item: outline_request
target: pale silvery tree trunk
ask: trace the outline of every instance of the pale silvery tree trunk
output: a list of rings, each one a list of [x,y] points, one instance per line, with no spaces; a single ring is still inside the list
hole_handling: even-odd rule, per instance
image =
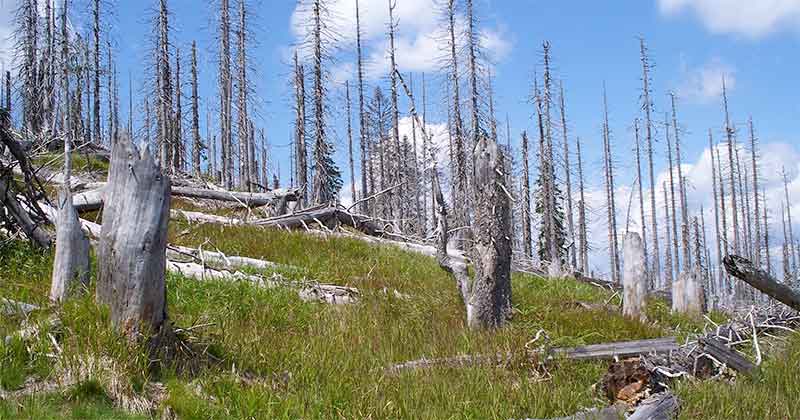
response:
[[[719,199],[720,211],[722,226],[722,234],[723,254],[725,254],[719,258],[729,255],[730,247],[727,234],[728,229],[727,226],[727,218],[725,186],[724,177],[722,171],[722,163],[719,148],[715,148],[716,154],[717,167],[719,172],[719,184],[720,194]],[[727,295],[730,291],[730,278],[726,276],[725,272],[721,267],[721,272],[725,284],[724,288]]]
[[[764,200],[763,210],[764,244],[765,256],[767,272],[772,275],[772,265],[770,253],[770,239],[769,230],[768,209],[766,203],[766,193],[765,188],[762,184],[762,197]]]
[[[64,182],[59,199],[59,209],[57,217],[56,236],[56,246],[53,269],[50,296],[50,300],[54,302],[60,302],[85,290],[89,285],[89,241],[81,229],[81,224],[73,203],[73,199],[70,187],[71,165],[71,137],[66,137],[64,144]]]
[[[641,239],[643,247],[643,252],[645,260],[645,274],[648,278],[648,288],[655,288],[654,280],[655,276],[649,269],[649,260],[647,241],[647,229],[645,216],[644,199],[642,181],[640,135],[639,119],[638,118],[634,120],[635,143],[635,154],[637,170],[637,194],[639,199],[640,213],[640,217]]]
[[[351,196],[354,203],[358,200],[356,193],[356,179],[353,152],[353,143],[352,126],[350,90],[349,81],[345,81],[346,99],[347,130],[348,142],[348,151],[350,174]]]
[[[391,90],[390,90],[392,109],[392,141],[395,154],[393,175],[396,182],[400,184],[399,192],[396,196],[394,214],[395,223],[403,230],[404,220],[405,178],[405,173],[404,168],[405,162],[400,158],[402,154],[401,150],[399,130],[398,84],[395,42],[395,36],[396,24],[394,18],[394,11],[396,7],[396,0],[388,0],[389,4],[389,39],[390,77]]]
[[[680,130],[677,119],[677,114],[675,94],[671,92],[672,117],[673,131],[675,139],[675,146],[677,170],[679,185],[679,194],[682,224],[681,225],[682,250],[684,261],[684,266],[691,267],[690,233],[688,207],[682,167],[682,158],[681,149]]]
[[[236,67],[238,72],[237,91],[237,113],[238,119],[237,134],[237,138],[239,146],[239,187],[244,190],[251,191],[251,183],[248,156],[248,143],[249,139],[248,126],[248,81],[247,77],[246,24],[246,10],[244,0],[239,0],[239,26],[237,32],[237,63]]]
[[[714,206],[715,232],[717,259],[718,263],[717,266],[718,274],[715,279],[715,283],[721,281],[723,269],[722,264],[722,247],[720,227],[720,220],[718,194],[718,178],[714,148],[712,131],[709,128],[709,151],[711,156],[712,174],[712,181]]]
[[[671,263],[669,268],[674,272],[670,275],[672,277],[681,271],[680,266],[681,268],[679,253],[677,216],[675,194],[674,167],[672,153],[672,144],[670,134],[670,127],[665,114],[665,135],[667,150],[669,173],[669,197],[665,204],[669,206],[669,216],[666,220],[666,223],[671,223],[671,236],[667,235],[667,242],[672,241],[670,248],[672,252],[670,256]]]
[[[665,275],[666,286],[669,288],[673,281],[675,272],[673,262],[673,256],[671,243],[669,239],[674,232],[671,230],[671,226],[669,222],[671,218],[670,206],[669,201],[667,185],[665,181],[663,184],[664,200],[664,207],[666,224],[666,236],[668,240],[666,241],[665,258],[664,262],[666,270]]]
[[[448,0],[447,7],[448,35],[448,49],[449,55],[447,65],[450,71],[449,85],[452,96],[452,101],[449,107],[452,111],[453,155],[455,173],[452,174],[454,215],[457,222],[463,226],[467,226],[467,191],[468,187],[466,154],[465,150],[463,122],[461,114],[460,81],[455,31],[456,25],[456,0]]]
[[[645,136],[647,143],[648,164],[649,168],[650,188],[651,224],[651,230],[653,233],[653,260],[652,269],[655,276],[659,279],[661,270],[659,242],[658,235],[658,225],[656,203],[656,193],[655,178],[653,156],[653,124],[651,116],[653,105],[650,96],[650,64],[644,39],[640,38],[640,59],[642,64],[643,78],[642,76],[643,85],[642,98],[643,102],[642,107],[645,112]]]
[[[572,269],[577,267],[575,244],[575,232],[573,210],[573,202],[572,193],[570,157],[565,98],[563,82],[560,82],[560,110],[563,139],[563,157],[565,169],[565,178],[567,206],[566,211],[568,227],[569,255]]]
[[[647,292],[646,258],[644,254],[644,249],[643,242],[639,234],[630,231],[626,236],[624,246],[624,265],[623,284],[624,288],[623,303],[623,315],[630,318],[644,320],[646,316],[645,312]]]
[[[101,72],[100,63],[100,39],[101,35],[100,18],[100,0],[94,0],[93,5],[93,20],[94,52],[93,56],[94,62],[94,89],[93,104],[94,142],[98,145],[102,143],[101,128],[101,108],[100,104],[101,98],[100,76]]]
[[[782,168],[782,172],[784,184],[785,199],[787,204],[786,214],[788,226],[788,231],[787,248],[790,249],[792,266],[792,272],[796,274],[798,269],[797,264],[797,256],[795,250],[795,245],[792,221],[792,209],[788,186],[789,182],[785,168]]]
[[[478,74],[479,70],[478,65],[477,50],[479,49],[480,37],[476,28],[476,17],[474,11],[473,0],[466,0],[466,29],[467,55],[469,74],[469,81],[470,91],[472,140],[468,146],[467,150],[475,148],[481,135],[483,135],[481,124],[481,113],[479,105],[479,97]],[[470,194],[467,194],[467,216],[466,220],[467,226],[470,222],[470,215],[473,210]],[[472,182],[468,176],[467,183],[469,186]]]
[[[172,105],[171,74],[170,67],[169,39],[168,38],[169,33],[168,18],[166,0],[160,1],[158,54],[159,88],[157,93],[159,102],[158,123],[159,138],[158,143],[160,146],[160,160],[162,169],[168,171],[170,167],[171,141],[172,137],[171,122],[173,112]]]
[[[793,271],[791,265],[790,251],[789,250],[791,239],[790,241],[790,236],[787,230],[786,213],[786,201],[781,201],[781,215],[783,230],[782,257],[782,262],[784,277],[784,283],[790,286],[793,286],[794,281]]]
[[[364,86],[364,68],[362,46],[362,37],[360,15],[359,0],[356,0],[355,5],[356,21],[357,60],[359,107],[359,142],[361,154],[361,191],[362,197],[366,197],[370,195],[368,184],[367,162],[368,156],[367,152],[368,142],[368,131],[365,105]],[[366,199],[362,205],[362,210],[363,214],[369,214],[370,202]]]
[[[610,267],[612,276],[612,281],[618,285],[620,282],[620,266],[616,218],[615,189],[610,130],[608,116],[608,110],[606,90],[604,85],[603,93],[604,113],[603,135],[604,147],[604,166],[606,179],[607,213],[608,218]]]
[[[295,87],[295,98],[296,102],[295,107],[296,114],[295,127],[295,136],[294,140],[296,149],[295,154],[296,159],[297,185],[302,193],[301,202],[301,206],[305,206],[307,202],[308,190],[308,180],[306,138],[305,128],[306,124],[305,97],[305,84],[304,67],[299,63],[297,51],[294,55],[295,73],[294,83]]]
[[[576,138],[576,151],[578,163],[578,169],[580,202],[578,203],[579,217],[579,231],[580,253],[580,264],[583,275],[589,275],[588,250],[588,238],[586,213],[585,196],[584,180],[580,138]]]
[[[103,214],[103,220],[98,249],[97,302],[110,306],[112,323],[116,329],[132,339],[137,338],[142,334],[158,332],[166,320],[166,296],[165,283],[167,230],[168,226],[171,188],[170,180],[157,165],[147,148],[141,153],[125,134],[113,146]]]
[[[185,149],[184,142],[183,129],[182,84],[181,62],[180,51],[178,48],[176,51],[175,80],[175,108],[174,121],[172,121],[172,130],[173,138],[171,147],[173,172],[183,172],[185,160],[184,153]]]
[[[264,184],[265,189],[268,189],[269,179],[268,160],[267,149],[268,151],[268,146],[264,128],[260,128],[261,158],[261,177]]]
[[[762,259],[762,242],[761,225],[759,221],[761,213],[760,208],[759,189],[758,160],[758,155],[757,142],[752,117],[750,117],[749,122],[751,150],[752,176],[753,199],[754,207],[754,226],[755,230],[754,247],[754,251],[755,263],[757,267],[761,267]]]
[[[727,138],[729,165],[729,176],[731,192],[732,220],[733,240],[732,249],[734,253],[738,255],[740,251],[739,236],[739,229],[737,203],[737,195],[735,165],[734,139],[734,130],[730,123],[728,108],[727,92],[725,79],[724,76],[722,80],[723,90],[723,100],[725,115],[725,129]]]
[[[69,7],[68,0],[64,0],[62,4],[61,25],[61,67],[62,71],[61,82],[61,87],[63,99],[62,120],[63,129],[66,135],[66,142],[71,141],[74,137],[74,132],[70,126],[70,96],[69,51],[69,35],[67,19]]]
[[[422,211],[422,206],[420,202],[422,194],[422,184],[420,178],[419,164],[417,155],[418,151],[417,146],[417,127],[416,118],[411,118],[412,128],[412,141],[411,146],[412,156],[411,154],[412,163],[413,185],[410,186],[411,199],[413,200],[415,216],[416,230],[416,234],[420,237],[425,237],[425,228],[424,211]],[[414,83],[412,74],[410,78],[410,95],[413,96]],[[420,128],[424,131],[425,127]]]
[[[197,54],[196,41],[192,41],[191,67],[192,87],[192,135],[193,139],[192,152],[192,167],[194,176],[200,179],[201,173],[201,153],[204,146],[203,145],[200,137],[199,118],[198,76],[197,61]]]
[[[221,166],[222,182],[227,189],[232,189],[234,180],[232,142],[232,88],[230,35],[231,31],[229,0],[221,0],[220,5],[219,36],[220,42],[219,73],[220,109],[220,132],[221,154]]]
[[[529,259],[533,257],[531,223],[531,197],[530,182],[529,159],[529,142],[527,134],[523,130],[522,137],[523,178],[522,182],[523,210],[522,208],[523,242],[523,248],[525,256]]]
[[[543,44],[544,67],[543,84],[543,96],[542,101],[544,109],[545,145],[544,157],[545,161],[545,182],[546,186],[545,193],[546,199],[545,212],[548,240],[549,261],[550,265],[549,271],[551,274],[561,273],[561,261],[557,238],[556,221],[557,200],[555,190],[556,181],[553,142],[551,110],[552,98],[552,78],[550,66],[550,43],[546,41]]]

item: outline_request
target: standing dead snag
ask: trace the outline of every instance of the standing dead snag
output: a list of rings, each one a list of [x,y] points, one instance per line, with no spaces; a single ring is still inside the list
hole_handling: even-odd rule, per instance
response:
[[[474,329],[501,327],[511,315],[511,262],[510,197],[506,186],[505,163],[503,155],[495,141],[483,132],[475,149],[474,157],[475,161],[474,172],[476,205],[474,222],[472,229],[475,241],[473,258],[475,275],[474,279],[470,279],[466,264],[460,261],[453,261],[447,253],[448,231],[446,207],[439,183],[437,171],[435,166],[433,172],[433,189],[437,212],[437,256],[440,266],[455,277],[466,308],[468,325]]]
[[[647,296],[648,280],[646,266],[646,259],[644,251],[644,243],[638,233],[631,232],[626,235],[624,246],[624,265],[623,284],[624,288],[623,307],[623,314],[627,317],[644,320],[645,316],[644,310]]]
[[[81,229],[81,224],[76,210],[73,204],[73,199],[70,187],[71,157],[71,139],[65,139],[65,182],[59,198],[59,208],[56,232],[56,249],[53,270],[50,297],[51,301],[57,302],[66,299],[74,293],[87,286],[89,282],[89,241]]]
[[[672,284],[672,308],[673,312],[692,315],[701,315],[704,311],[704,293],[701,280],[702,276],[698,268],[689,268],[687,267]]]
[[[158,331],[166,317],[165,293],[166,246],[170,202],[171,182],[156,164],[148,148],[141,154],[127,136],[123,136],[113,147],[106,194],[107,204],[104,209],[98,254],[97,302],[110,306],[112,323],[116,328],[132,338],[149,328],[152,333]]]

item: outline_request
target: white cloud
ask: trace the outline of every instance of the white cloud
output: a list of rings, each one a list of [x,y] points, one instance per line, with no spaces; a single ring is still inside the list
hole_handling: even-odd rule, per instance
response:
[[[729,92],[735,88],[736,84],[735,69],[718,58],[713,58],[701,66],[693,68],[684,67],[682,71],[683,75],[683,80],[677,90],[677,94],[684,99],[695,102],[705,102],[717,100],[722,97],[723,87],[722,81],[725,77],[726,86]]]
[[[659,9],[663,14],[673,15],[688,11],[698,17],[709,30],[715,33],[726,33],[737,34],[752,38],[759,38],[779,30],[793,28],[800,24],[800,1],[796,0],[658,0]]]

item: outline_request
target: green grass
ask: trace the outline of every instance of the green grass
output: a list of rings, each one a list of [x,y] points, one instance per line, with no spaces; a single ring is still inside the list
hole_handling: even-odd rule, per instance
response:
[[[552,346],[575,345],[691,333],[702,327],[701,321],[672,316],[664,303],[652,301],[647,308],[651,323],[643,324],[604,310],[586,311],[573,302],[618,303],[618,299],[595,287],[568,280],[557,281],[515,275],[513,279],[514,320],[499,332],[474,332],[466,329],[462,304],[452,280],[429,258],[342,238],[316,238],[297,233],[243,227],[199,226],[172,222],[169,242],[273,261],[301,268],[289,276],[357,287],[362,293],[361,304],[343,307],[303,303],[291,289],[262,290],[245,283],[202,283],[178,276],[168,275],[168,312],[176,327],[199,326],[186,338],[197,351],[204,351],[219,360],[190,375],[169,364],[157,374],[149,371],[141,350],[128,347],[108,326],[107,311],[94,305],[90,296],[70,302],[58,311],[63,325],[53,328],[68,361],[76,364],[79,355],[105,356],[117,362],[127,387],[136,394],[151,380],[165,383],[169,396],[165,402],[181,419],[234,418],[331,418],[496,419],[567,416],[582,408],[604,405],[592,388],[608,367],[606,363],[561,362],[548,365],[548,373],[526,355],[524,347],[540,328],[547,332]],[[688,418],[705,418],[738,405],[737,392],[747,392],[746,407],[724,418],[745,418],[748,406],[758,413],[776,413],[796,419],[800,407],[792,402],[782,411],[758,411],[773,406],[776,383],[796,392],[800,385],[783,362],[770,362],[763,378],[728,384],[686,384],[679,387]],[[102,374],[68,390],[0,404],[0,418],[126,418],[104,391]],[[0,250],[0,296],[46,305],[51,255],[36,253],[23,244],[15,243]],[[55,369],[46,355],[54,350],[45,338],[24,345],[16,341],[0,345],[0,387],[15,390],[28,376],[47,378]],[[435,369],[391,375],[382,370],[395,363],[426,357],[499,353],[515,355],[507,365]],[[0,321],[0,332],[4,335],[19,328],[20,318]],[[52,310],[44,310],[33,317],[43,323]],[[411,299],[395,299],[393,290],[409,295]],[[794,340],[789,349],[800,353],[800,340]]]
[[[89,172],[95,174],[107,174],[109,167],[109,161],[95,157],[88,157],[84,154],[77,152],[71,153],[72,161],[72,167],[74,172]],[[58,171],[62,169],[64,164],[64,153],[47,153],[35,157],[32,161],[34,167],[40,167],[46,165],[50,168]]]

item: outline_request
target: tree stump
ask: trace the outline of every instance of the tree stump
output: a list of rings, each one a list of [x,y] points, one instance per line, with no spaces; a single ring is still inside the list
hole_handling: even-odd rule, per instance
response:
[[[679,276],[677,280],[672,283],[672,312],[691,315],[701,315],[704,311],[704,293],[701,281],[702,275],[698,268],[684,270]]]
[[[647,293],[647,288],[646,265],[642,240],[639,234],[631,232],[627,234],[624,245],[623,302],[623,315],[632,318],[643,320],[645,319],[645,309]]]
[[[113,147],[98,252],[97,302],[110,306],[112,325],[132,339],[145,332],[156,333],[166,319],[165,290],[166,250],[171,188],[170,180],[157,165],[148,148],[140,154],[127,135],[122,135]]]
[[[87,288],[89,284],[89,241],[82,230],[78,215],[73,203],[73,199],[68,182],[64,187],[59,198],[59,207],[56,230],[56,246],[50,296],[51,301],[60,302]]]
[[[469,294],[467,320],[471,328],[495,328],[503,325],[511,315],[511,244],[510,221],[510,197],[505,185],[506,179],[504,158],[496,142],[492,140],[484,133],[475,147],[474,158],[474,179],[476,191],[475,215],[472,228],[474,243],[474,268],[475,274]]]

